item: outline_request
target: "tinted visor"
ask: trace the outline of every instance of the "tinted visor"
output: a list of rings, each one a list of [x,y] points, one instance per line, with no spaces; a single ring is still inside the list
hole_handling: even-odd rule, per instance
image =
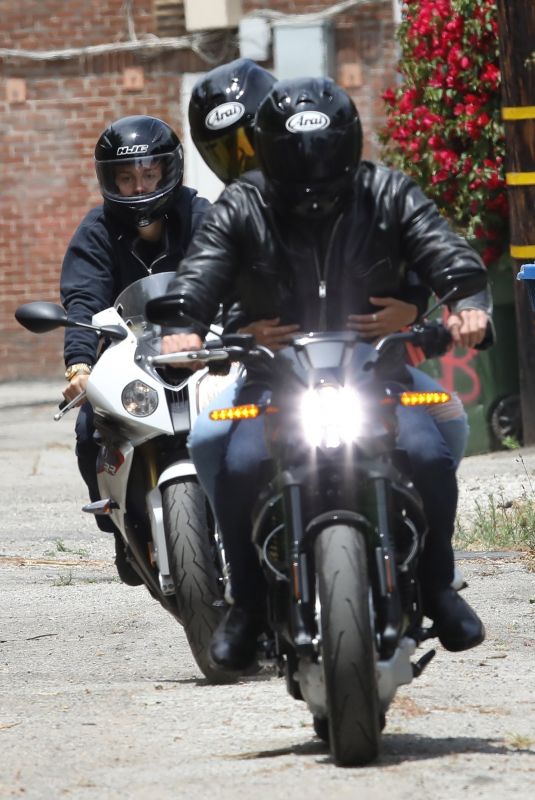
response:
[[[271,201],[276,208],[283,213],[295,214],[302,217],[320,219],[335,213],[351,194],[354,174],[354,170],[347,172],[335,179],[331,179],[327,181],[317,182],[312,186],[298,182],[284,182],[273,180],[268,180],[268,189]]]
[[[268,178],[285,182],[312,185],[324,181],[335,179],[350,170],[354,170],[360,161],[361,142],[360,131],[357,120],[340,128],[335,127],[336,117],[331,126],[320,130],[305,132],[291,132],[287,130],[281,130],[280,125],[263,127],[258,121],[255,136],[256,149],[261,167]]]
[[[124,158],[107,161],[96,161],[96,171],[102,194],[107,199],[117,201],[138,200],[155,198],[170,191],[180,182],[182,175],[182,162],[180,148],[176,148],[173,152],[152,157],[140,157]]]
[[[254,149],[245,128],[241,127],[210,141],[196,142],[196,146],[207,165],[222,182],[227,183],[241,176],[245,171],[257,168],[258,165]]]

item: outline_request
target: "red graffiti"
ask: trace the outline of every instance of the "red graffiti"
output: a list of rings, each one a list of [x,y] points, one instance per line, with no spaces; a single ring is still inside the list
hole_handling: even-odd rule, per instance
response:
[[[440,359],[442,373],[440,382],[448,392],[454,392],[456,383],[455,378],[455,371],[460,370],[468,377],[470,389],[466,392],[458,392],[460,398],[465,405],[469,405],[477,401],[481,392],[481,385],[480,378],[471,363],[478,353],[475,349],[471,349],[463,352],[463,355],[458,355],[453,349]]]
[[[481,393],[481,385],[480,378],[471,363],[478,356],[478,351],[474,349],[464,350],[461,356],[454,348],[445,354],[439,361],[441,368],[441,377],[440,382],[448,392],[457,392],[464,405],[469,405],[477,401]],[[469,389],[465,392],[456,390],[455,371],[459,370],[467,376]],[[444,309],[441,320],[445,323],[449,315],[448,309]]]

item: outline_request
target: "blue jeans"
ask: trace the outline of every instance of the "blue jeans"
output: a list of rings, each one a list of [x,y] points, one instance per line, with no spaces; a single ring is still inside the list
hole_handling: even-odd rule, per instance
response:
[[[230,407],[235,404],[235,399],[244,383],[244,377],[239,379],[227,387],[209,403],[197,419],[189,436],[188,444],[191,455],[196,467],[199,479],[212,505],[215,491],[215,486],[222,464],[232,422],[215,422],[209,419],[209,414],[213,409]],[[443,405],[427,407],[426,412],[432,416],[450,452],[457,468],[465,452],[469,431],[467,416],[460,399],[455,393],[449,402]],[[442,391],[440,384],[421,370],[408,367],[413,379],[414,391]]]
[[[451,400],[447,403],[435,406],[426,407],[426,412],[432,416],[451,453],[457,468],[464,455],[469,433],[468,418],[461,401],[456,393],[451,393]],[[443,387],[435,380],[419,369],[408,367],[413,379],[413,390],[425,392],[443,391]]]
[[[258,608],[264,603],[265,585],[263,576],[251,539],[251,515],[264,474],[264,465],[268,458],[263,432],[264,418],[230,423],[206,422],[207,410],[196,422],[190,438],[190,449],[201,483],[209,498],[219,523],[232,576],[232,592],[236,603],[249,608]],[[407,452],[411,463],[414,482],[421,495],[429,526],[429,531],[420,563],[420,573],[424,592],[448,587],[453,579],[454,562],[451,541],[453,533],[457,501],[456,465],[450,449],[433,418],[426,409],[398,407],[397,411],[399,420],[399,446]],[[266,387],[239,382],[228,388],[211,403],[213,407],[262,402],[269,397]],[[214,433],[213,439],[206,436],[208,425]]]

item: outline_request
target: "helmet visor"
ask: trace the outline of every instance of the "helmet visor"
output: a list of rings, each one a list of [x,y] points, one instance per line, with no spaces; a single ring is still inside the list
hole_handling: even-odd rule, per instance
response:
[[[179,147],[175,151],[157,156],[124,158],[106,161],[96,161],[96,171],[102,194],[106,199],[120,201],[144,200],[157,197],[170,191],[180,182],[182,175],[182,168]]]
[[[353,178],[353,172],[347,171],[344,175],[332,180],[317,182],[312,186],[298,182],[277,181],[268,179],[268,189],[272,203],[279,211],[307,218],[323,218],[337,211],[342,203],[348,198],[352,190]]]
[[[239,177],[248,170],[257,168],[258,165],[254,148],[245,129],[241,127],[216,139],[196,143],[198,149],[205,162],[221,181],[228,183],[234,179]]]
[[[283,182],[313,185],[320,182],[338,179],[350,170],[354,171],[359,159],[359,146],[358,139],[353,137],[345,131],[330,130],[328,136],[323,132],[298,136],[294,134],[283,135],[267,133],[259,135],[258,148],[262,168],[268,177]]]

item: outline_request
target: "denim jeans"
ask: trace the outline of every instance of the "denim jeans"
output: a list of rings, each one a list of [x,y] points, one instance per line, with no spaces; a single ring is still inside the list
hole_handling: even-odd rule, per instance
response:
[[[461,401],[456,393],[451,393],[451,400],[444,404],[426,407],[426,410],[433,418],[450,451],[457,468],[464,455],[469,433],[469,428],[467,416]],[[429,392],[438,391],[443,391],[443,387],[435,380],[419,369],[410,367],[409,370],[413,378],[413,387],[415,391]]]
[[[212,505],[214,497],[216,481],[222,465],[228,437],[232,422],[215,422],[209,419],[209,414],[213,409],[230,407],[235,404],[235,399],[244,382],[244,378],[240,377],[212,400],[197,419],[190,434],[188,442],[190,453],[195,464],[200,481]],[[454,394],[450,402],[436,407],[427,407],[426,412],[432,416],[453,458],[457,468],[465,452],[469,431],[466,413],[458,396]],[[421,370],[408,367],[413,379],[414,391],[442,391],[440,384]]]
[[[219,523],[232,576],[232,593],[236,603],[249,608],[258,608],[264,603],[264,579],[251,539],[251,517],[264,473],[264,465],[268,457],[263,430],[264,418],[227,423],[206,422],[208,410],[196,422],[190,440],[190,450],[200,481],[210,500]],[[421,495],[429,525],[429,530],[421,562],[420,571],[423,589],[428,592],[449,586],[453,578],[454,566],[452,540],[457,502],[456,464],[450,449],[433,418],[426,409],[398,407],[397,411],[399,422],[399,446],[407,451],[411,465],[413,480]],[[269,391],[263,386],[238,382],[227,389],[212,402],[213,407],[263,402],[269,397]],[[206,435],[209,425],[214,432],[212,438]]]

